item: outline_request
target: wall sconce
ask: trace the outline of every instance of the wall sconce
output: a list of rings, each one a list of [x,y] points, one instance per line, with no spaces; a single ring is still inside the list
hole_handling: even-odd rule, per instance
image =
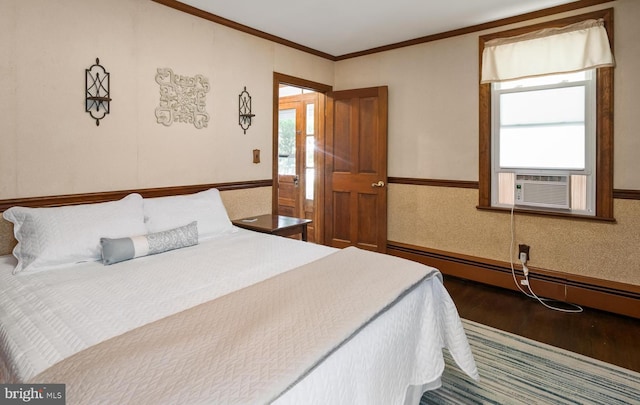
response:
[[[240,93],[239,98],[239,124],[244,131],[244,135],[251,124],[252,118],[256,115],[251,113],[251,97],[247,91],[245,85],[243,92]]]
[[[100,65],[99,58],[96,58],[96,63],[89,68],[85,70],[86,108],[85,111],[89,113],[92,118],[96,120],[96,125],[99,126],[99,120],[105,117],[110,111],[110,73],[106,71],[104,67]]]

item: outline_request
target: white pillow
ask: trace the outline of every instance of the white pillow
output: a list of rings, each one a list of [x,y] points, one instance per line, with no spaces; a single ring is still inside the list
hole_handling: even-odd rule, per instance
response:
[[[118,201],[49,208],[12,207],[4,212],[3,217],[14,224],[14,235],[18,242],[12,253],[19,260],[13,274],[25,271],[47,270],[83,261],[96,261],[101,259],[100,237],[117,238],[146,233],[144,221],[143,200],[139,194],[131,194]]]
[[[208,190],[193,194],[151,198],[145,198],[143,202],[145,219],[148,233],[152,233],[164,231],[179,227],[197,220],[199,240],[203,240],[232,230],[233,227],[217,189],[213,188]]]

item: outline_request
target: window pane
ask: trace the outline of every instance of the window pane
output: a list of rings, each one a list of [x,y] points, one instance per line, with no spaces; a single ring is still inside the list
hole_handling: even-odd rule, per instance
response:
[[[295,175],[295,158],[293,157],[284,157],[280,156],[278,160],[279,167],[278,168],[278,174],[283,175]]]
[[[585,125],[549,125],[551,126],[511,127],[502,129],[500,135],[499,164],[501,168],[526,168],[583,170],[585,166]]]
[[[514,188],[515,180],[515,173],[511,173],[500,172],[498,175],[498,204],[514,205],[514,196],[515,192]]]
[[[314,136],[307,136],[306,139],[306,168],[310,168],[314,167],[315,140]]]
[[[295,134],[296,124],[296,110],[294,109],[279,110],[278,144],[278,174],[290,174],[292,175],[296,173],[296,160],[295,162],[296,152]]]
[[[500,94],[500,123],[502,127],[507,126],[529,124],[566,123],[584,122],[585,114],[585,90],[584,86],[558,88]]]
[[[314,133],[314,104],[307,104],[306,109],[306,134],[309,135],[313,135]]]
[[[587,210],[588,205],[587,200],[587,181],[588,177],[584,175],[571,175],[571,210]]]
[[[303,93],[303,90],[300,88],[292,86],[281,85],[279,88],[279,97],[283,97],[295,95],[299,95]]]
[[[315,169],[311,168],[307,168],[309,169],[306,169],[306,188],[305,192],[306,196],[305,198],[309,200],[313,200],[314,198],[314,181]]]
[[[546,85],[559,84],[565,82],[574,82],[587,80],[590,73],[588,70],[584,71],[570,73],[550,75],[514,80],[496,83],[499,89],[503,90],[506,89],[511,89],[519,87],[529,87]]]

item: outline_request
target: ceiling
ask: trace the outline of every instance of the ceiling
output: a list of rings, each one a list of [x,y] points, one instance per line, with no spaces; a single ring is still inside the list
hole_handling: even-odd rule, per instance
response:
[[[180,2],[212,14],[332,56],[340,56],[463,28],[469,27],[574,2],[578,0],[388,0],[250,0],[225,1],[214,0],[180,0]]]

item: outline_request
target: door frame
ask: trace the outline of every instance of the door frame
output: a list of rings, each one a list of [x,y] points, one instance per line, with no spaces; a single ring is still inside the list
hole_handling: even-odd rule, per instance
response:
[[[332,86],[276,72],[273,75],[272,142],[272,213],[277,215],[278,207],[278,134],[279,92],[279,88],[281,84],[289,85],[311,90],[318,93],[318,115],[316,118],[318,125],[316,138],[315,159],[315,174],[314,215],[315,241],[319,244],[324,244],[324,167],[324,158],[326,102],[326,93],[333,90]]]

